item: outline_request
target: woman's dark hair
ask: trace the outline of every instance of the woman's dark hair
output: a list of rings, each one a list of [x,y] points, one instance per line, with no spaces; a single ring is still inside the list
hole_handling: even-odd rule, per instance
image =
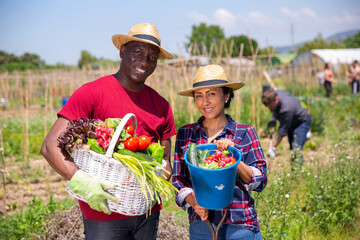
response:
[[[224,95],[225,95],[229,94],[229,98],[227,102],[225,103],[224,108],[227,109],[231,106],[230,105],[231,101],[234,96],[233,90],[231,88],[227,87],[221,87],[223,91]]]

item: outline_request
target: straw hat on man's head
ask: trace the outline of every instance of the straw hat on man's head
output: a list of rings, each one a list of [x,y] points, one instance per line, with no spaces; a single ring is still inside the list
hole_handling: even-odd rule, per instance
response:
[[[113,36],[112,37],[113,44],[114,44],[116,48],[120,50],[121,46],[131,41],[137,41],[151,44],[156,46],[159,47],[160,51],[159,55],[159,59],[163,59],[173,57],[173,55],[165,50],[160,46],[161,44],[161,39],[159,34],[155,26],[149,23],[141,23],[133,26],[131,28],[128,34],[129,35],[121,34],[117,34]]]
[[[193,92],[198,89],[204,88],[227,87],[231,88],[234,91],[239,89],[245,85],[245,83],[241,82],[230,82],[227,80],[227,76],[224,70],[221,66],[217,65],[206,65],[208,66],[200,67],[198,70],[193,80],[193,87],[189,89],[178,92],[179,95],[186,96],[193,96]]]

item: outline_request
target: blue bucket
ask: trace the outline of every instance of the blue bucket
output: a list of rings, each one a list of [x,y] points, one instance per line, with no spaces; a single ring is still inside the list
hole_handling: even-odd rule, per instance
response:
[[[238,161],[236,163],[228,167],[219,169],[207,169],[198,167],[193,165],[187,160],[188,152],[186,152],[184,157],[185,161],[188,166],[190,173],[193,187],[195,195],[197,201],[200,206],[209,209],[219,209],[227,207],[232,202],[236,178],[237,172],[237,166],[241,160],[242,156],[240,151],[232,147],[228,147],[228,152],[229,150],[231,156],[235,158]],[[197,145],[197,149],[203,150],[208,149],[211,155],[216,152],[217,149],[216,144],[200,144],[202,145]]]
[[[62,106],[66,106],[65,105],[69,99],[71,97],[66,96],[68,97],[63,97],[62,100]]]

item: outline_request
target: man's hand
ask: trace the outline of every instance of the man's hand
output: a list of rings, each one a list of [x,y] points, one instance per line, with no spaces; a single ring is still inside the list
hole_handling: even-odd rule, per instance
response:
[[[274,158],[276,155],[276,151],[275,153],[276,149],[276,148],[272,146],[272,148],[271,146],[269,150],[268,151],[268,157],[270,157]]]
[[[276,126],[276,120],[277,119],[274,118],[270,119],[267,123],[267,127],[268,129],[273,128],[277,127]]]
[[[73,192],[81,195],[87,202],[91,208],[100,212],[103,212],[110,215],[111,213],[106,203],[107,198],[117,204],[121,203],[119,199],[104,191],[108,189],[115,189],[115,184],[103,180],[99,180],[89,175],[82,170],[78,170],[70,180],[68,186]]]

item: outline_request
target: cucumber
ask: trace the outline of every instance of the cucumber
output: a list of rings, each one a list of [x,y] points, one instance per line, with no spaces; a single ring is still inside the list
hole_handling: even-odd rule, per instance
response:
[[[198,166],[198,162],[197,149],[196,143],[191,143],[188,150],[188,159],[191,164],[195,166]]]

